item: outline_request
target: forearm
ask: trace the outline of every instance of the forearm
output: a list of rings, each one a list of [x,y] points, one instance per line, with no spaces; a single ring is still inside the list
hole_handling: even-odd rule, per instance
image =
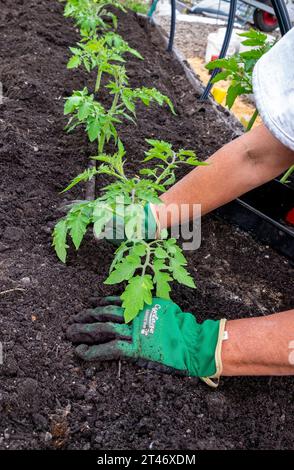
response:
[[[201,215],[205,214],[279,175],[294,163],[294,152],[282,145],[262,124],[257,128],[245,134],[226,145],[219,150],[207,160],[208,165],[196,168],[160,197],[164,204],[156,206],[155,210],[159,219],[161,228],[185,222],[189,213],[190,220],[193,216],[193,204],[201,204]],[[181,214],[181,207],[184,204],[189,206],[189,211]],[[174,204],[175,210],[167,209]]]
[[[228,339],[223,341],[222,350],[223,375],[228,376],[235,376],[246,375],[250,376],[265,375],[294,375],[294,310],[290,310],[285,312],[262,317],[251,318],[228,321],[226,327],[228,334]]]

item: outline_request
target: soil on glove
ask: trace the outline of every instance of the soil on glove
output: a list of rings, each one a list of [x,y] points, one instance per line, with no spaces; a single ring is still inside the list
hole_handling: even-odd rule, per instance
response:
[[[119,292],[119,288],[103,286],[114,248],[105,242],[96,245],[90,233],[78,254],[71,250],[67,267],[58,262],[51,246],[51,229],[60,215],[58,208],[65,197],[58,194],[71,178],[84,169],[93,150],[82,129],[67,135],[64,131],[63,98],[89,84],[89,77],[82,71],[67,71],[68,49],[79,38],[73,24],[62,16],[63,6],[55,0],[1,0],[0,5],[0,69],[4,100],[0,108],[1,221],[0,229],[0,340],[3,346],[3,363],[0,367],[0,449],[233,449],[294,449],[293,378],[226,378],[216,392],[190,379],[163,375],[122,362],[120,377],[117,362],[85,364],[76,359],[72,345],[66,340],[64,332],[74,314],[90,306],[89,297]],[[199,321],[209,318],[240,318],[246,316],[263,315],[292,307],[293,271],[287,260],[236,229],[209,216],[204,218],[202,245],[198,252],[188,253],[189,267],[197,282],[197,291],[176,285],[172,297],[186,311],[193,312]],[[232,138],[232,132],[216,114],[211,104],[198,102],[180,68],[161,47],[157,34],[146,31],[133,13],[119,15],[119,31],[145,58],[144,63],[131,57],[127,66],[133,85],[154,86],[171,97],[178,115],[173,117],[167,109],[139,107],[138,126],[122,125],[121,136],[131,160],[130,173],[136,169],[146,147],[143,139],[154,137],[170,141],[177,147],[194,148],[200,158],[205,158]],[[72,199],[85,197],[81,185],[66,196]]]

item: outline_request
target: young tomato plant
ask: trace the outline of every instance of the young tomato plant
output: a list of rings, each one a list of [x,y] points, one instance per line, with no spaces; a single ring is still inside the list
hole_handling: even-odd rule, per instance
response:
[[[107,72],[111,78],[106,86],[113,99],[110,107],[107,111],[102,104],[96,100],[94,94],[89,94],[87,87],[80,91],[73,92],[72,96],[66,99],[64,110],[64,115],[72,115],[66,128],[69,132],[81,125],[85,126],[90,142],[98,141],[98,155],[103,154],[105,143],[113,139],[117,144],[118,135],[116,126],[122,122],[122,119],[127,119],[134,122],[137,101],[141,101],[144,105],[148,106],[153,102],[160,105],[167,104],[174,114],[173,105],[168,97],[160,93],[157,89],[143,87],[134,89],[130,88],[126,71],[124,66],[111,64],[108,68]]]
[[[243,45],[253,47],[253,49],[232,56],[227,58],[214,60],[206,65],[207,70],[222,69],[213,79],[212,82],[216,83],[221,80],[231,80],[226,97],[226,104],[230,109],[233,105],[237,97],[244,94],[253,94],[252,75],[254,67],[257,62],[275,43],[275,41],[267,41],[267,35],[252,29],[249,31],[238,35],[246,38],[242,43]],[[294,164],[284,174],[280,181],[284,184],[289,182],[288,178],[294,173]],[[258,115],[258,110],[256,109],[251,118],[248,124],[246,131],[249,131],[252,127]]]
[[[95,37],[98,31],[105,31],[117,27],[117,17],[107,9],[112,6],[123,11],[126,11],[120,0],[66,0],[66,3],[64,11],[64,16],[73,18],[77,27],[80,29],[80,33],[82,37],[87,38]]]
[[[226,99],[226,104],[230,110],[237,97],[241,95],[253,93],[252,80],[252,75],[254,67],[257,61],[273,46],[273,42],[269,42],[267,39],[267,35],[252,29],[250,31],[239,34],[239,36],[247,38],[241,43],[246,46],[252,46],[253,49],[237,54],[227,58],[213,60],[206,65],[207,70],[221,69],[221,71],[213,78],[212,83],[216,83],[221,80],[230,80],[230,85],[227,92]],[[247,132],[251,129],[258,115],[257,109],[248,123]]]
[[[109,32],[99,38],[96,37],[77,44],[77,46],[70,48],[72,55],[67,65],[67,69],[73,69],[82,65],[89,72],[97,68],[97,76],[95,88],[95,92],[99,91],[101,80],[103,73],[111,73],[113,71],[111,66],[118,62],[121,63],[125,62],[123,55],[129,53],[142,60],[144,59],[139,53],[139,52],[129,46],[127,42],[119,35],[113,32]]]
[[[76,204],[70,209],[66,217],[59,221],[54,229],[53,242],[58,257],[65,263],[67,250],[67,236],[70,236],[77,250],[81,243],[89,225],[93,223],[95,235],[102,238],[109,230],[109,223],[112,229],[118,219],[123,220],[124,232],[125,239],[116,250],[114,259],[110,268],[110,273],[104,284],[112,285],[127,282],[126,287],[121,297],[125,311],[125,322],[131,321],[143,307],[145,303],[150,304],[152,300],[152,295],[154,291],[158,297],[169,299],[171,287],[170,283],[174,280],[191,288],[195,287],[194,281],[186,269],[187,262],[175,239],[167,239],[167,232],[163,230],[157,240],[148,240],[148,234],[145,227],[145,207],[147,203],[160,204],[159,194],[167,189],[175,180],[175,171],[182,163],[194,166],[206,164],[198,161],[193,150],[184,150],[174,151],[169,143],[156,140],[147,140],[151,148],[146,153],[144,162],[155,161],[154,168],[143,168],[139,171],[139,175],[132,178],[126,176],[124,168],[125,163],[124,159],[125,151],[121,142],[118,143],[118,152],[113,156],[103,155],[95,158],[102,163],[97,169],[88,170],[83,179],[88,180],[95,174],[107,174],[116,180],[102,189],[102,195],[94,201],[84,202]]]

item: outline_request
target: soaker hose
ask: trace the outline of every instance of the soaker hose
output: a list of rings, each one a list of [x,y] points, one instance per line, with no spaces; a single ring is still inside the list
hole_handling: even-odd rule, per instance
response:
[[[172,52],[175,34],[176,22],[176,0],[171,0],[171,20],[170,31],[167,49],[168,52]],[[151,20],[154,13],[159,0],[153,0],[153,1],[149,10],[147,14],[147,17]]]
[[[224,39],[221,50],[219,56],[219,58],[224,58],[226,55],[231,37],[233,29],[236,10],[237,2],[237,0],[230,0],[230,7],[229,11],[228,22]],[[220,72],[220,69],[214,69],[212,73],[211,77],[209,81],[200,98],[200,101],[205,100],[207,99],[210,91],[213,85],[212,82],[213,78]]]
[[[277,18],[280,30],[282,36],[286,34],[292,27],[292,26],[288,11],[285,3],[284,0],[271,0],[273,9],[274,9],[275,15]]]
[[[171,0],[171,18],[170,33],[168,45],[167,50],[168,52],[172,52],[173,48],[174,39],[175,35],[176,21],[176,0]]]

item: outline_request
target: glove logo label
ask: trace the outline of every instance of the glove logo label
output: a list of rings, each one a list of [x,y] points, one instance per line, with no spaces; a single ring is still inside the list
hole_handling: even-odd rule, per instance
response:
[[[141,332],[142,335],[147,336],[154,333],[155,329],[156,321],[158,320],[158,316],[157,312],[161,309],[161,305],[155,304],[151,310],[147,309],[145,313],[144,319]]]

